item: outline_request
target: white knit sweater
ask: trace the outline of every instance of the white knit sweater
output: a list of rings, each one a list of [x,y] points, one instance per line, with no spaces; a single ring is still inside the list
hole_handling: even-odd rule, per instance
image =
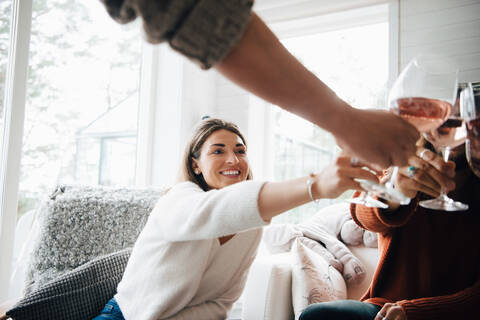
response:
[[[245,181],[222,189],[205,192],[194,183],[186,182],[177,185],[161,198],[152,212],[146,225],[135,244],[115,297],[126,320],[170,319],[207,320],[225,319],[228,312],[243,290],[248,270],[256,254],[262,231],[261,227],[267,223],[260,217],[258,209],[258,194],[264,182]],[[237,234],[221,246],[218,238],[230,234]]]

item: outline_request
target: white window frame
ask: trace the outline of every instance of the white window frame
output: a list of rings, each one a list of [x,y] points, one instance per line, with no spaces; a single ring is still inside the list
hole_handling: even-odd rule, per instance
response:
[[[24,124],[25,106],[29,49],[32,11],[32,0],[12,0],[12,11],[10,35],[10,44],[5,91],[3,141],[1,169],[0,232],[0,284],[0,301],[7,300],[11,271],[11,263],[13,255],[13,248],[17,215],[21,151],[22,153],[22,139]]]
[[[256,6],[258,13],[267,23],[279,39],[302,36],[311,34],[336,30],[384,21],[389,21],[389,71],[387,84],[389,89],[398,75],[399,65],[399,17],[400,13],[399,6],[399,0],[382,0],[346,1],[342,2],[326,1],[325,6],[316,5],[311,1],[278,1],[264,0],[258,2]],[[256,175],[266,179],[273,179],[273,155],[272,144],[274,140],[273,123],[273,108],[265,101],[260,102],[252,96],[249,108],[250,113],[248,121],[249,125],[250,149],[263,150],[267,149],[271,152],[263,152],[261,157],[250,159]],[[260,117],[264,122],[258,121]],[[313,11],[312,8],[319,8]]]
[[[10,34],[10,46],[5,87],[3,142],[3,151],[0,166],[1,181],[0,202],[0,281],[0,303],[8,298],[10,279],[12,272],[12,263],[17,215],[22,146],[26,101],[28,60],[31,29],[32,7],[32,0],[12,0],[12,16]],[[152,139],[154,128],[153,118],[157,96],[154,92],[157,84],[159,52],[157,48],[144,44],[142,50],[142,63],[140,83],[140,94],[137,137],[136,184],[142,186],[150,184],[151,168]]]

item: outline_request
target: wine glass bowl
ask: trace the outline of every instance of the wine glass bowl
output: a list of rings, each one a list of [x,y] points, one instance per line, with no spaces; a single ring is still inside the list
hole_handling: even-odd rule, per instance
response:
[[[464,102],[462,95],[467,86],[465,83],[460,83],[457,87],[455,103],[452,107],[448,118],[442,125],[435,129],[428,132],[424,133],[424,137],[433,145],[436,150],[440,150],[443,156],[445,162],[447,162],[449,157],[450,150],[462,144],[466,141],[467,133],[463,116],[462,118],[461,106]],[[442,191],[439,197],[433,199],[421,201],[420,206],[430,209],[448,211],[459,211],[468,210],[468,205],[457,201],[455,201],[447,196],[446,192]]]
[[[466,146],[466,154],[467,160],[474,174],[480,178],[480,82],[472,84],[469,84],[462,93],[461,101],[462,99],[461,111],[465,118],[467,135]]]
[[[447,130],[434,132],[451,116],[453,102],[455,101],[456,94],[458,70],[455,67],[453,62],[443,57],[435,55],[422,55],[410,61],[395,82],[390,91],[388,99],[388,106],[390,110],[411,124],[421,133],[427,137],[429,132],[433,136],[439,136]],[[398,172],[398,168],[394,166],[391,177],[386,184],[389,190],[394,190],[394,185]]]

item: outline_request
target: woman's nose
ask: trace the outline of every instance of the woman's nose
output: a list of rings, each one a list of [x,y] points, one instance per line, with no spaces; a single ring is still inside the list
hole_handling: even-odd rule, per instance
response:
[[[230,163],[235,164],[239,162],[238,158],[234,152],[232,152],[228,154],[227,163]]]

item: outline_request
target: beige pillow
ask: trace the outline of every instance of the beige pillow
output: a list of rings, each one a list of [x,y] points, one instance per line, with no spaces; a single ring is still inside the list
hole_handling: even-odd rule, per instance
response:
[[[298,239],[293,243],[292,250],[293,259],[292,272],[292,301],[295,317],[297,320],[302,312],[308,305],[315,303],[343,299],[347,299],[347,290],[345,281],[340,273],[332,266],[328,264],[324,258],[305,245]]]

